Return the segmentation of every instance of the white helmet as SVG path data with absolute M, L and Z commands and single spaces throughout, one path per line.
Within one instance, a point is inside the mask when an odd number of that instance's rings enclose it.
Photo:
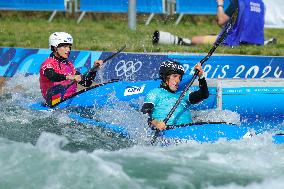
M 71 35 L 65 32 L 54 32 L 56 33 L 52 33 L 49 38 L 49 45 L 50 49 L 52 47 L 56 47 L 60 44 L 63 43 L 67 44 L 71 44 L 72 46 L 73 42 L 73 39 Z

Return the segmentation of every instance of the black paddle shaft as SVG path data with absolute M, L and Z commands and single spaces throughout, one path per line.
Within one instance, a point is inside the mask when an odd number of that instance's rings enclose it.
M 180 96 L 176 102 L 173 107 L 170 111 L 165 119 L 163 120 L 165 123 L 166 124 L 174 112 L 177 107 L 180 103 L 183 98 L 195 80 L 199 72 L 198 70 L 195 70 L 195 72 L 192 78 L 189 83 L 188 83 Z M 202 66 L 211 56 L 217 48 L 222 41 L 223 41 L 224 37 L 221 36 L 216 42 L 214 45 L 205 57 L 200 61 L 201 65 Z M 219 39 L 223 38 L 222 39 L 222 40 Z
M 107 57 L 103 60 L 102 59 L 103 63 L 104 63 L 111 59 L 117 55 L 121 52 L 126 48 L 126 45 L 123 45 L 119 50 Z M 97 70 L 98 69 L 100 65 L 98 64 L 95 65 L 88 71 L 86 75 L 87 75 L 91 72 L 93 72 Z M 72 82 L 67 85 L 66 84 L 66 89 L 67 89 L 75 83 L 76 83 L 76 81 L 72 81 Z
M 238 7 L 234 12 L 230 19 L 225 26 L 221 32 L 213 46 L 205 57 L 200 61 L 201 65 L 203 65 L 211 56 L 215 51 L 219 45 L 223 42 L 234 25 L 237 19 L 238 15 Z M 163 120 L 165 123 L 166 124 L 172 115 L 183 98 L 193 83 L 197 76 L 199 71 L 197 70 L 196 70 L 192 78 L 189 83 L 188 83 L 180 96 L 170 111 L 165 119 Z M 160 131 L 158 130 L 156 130 L 154 135 L 150 143 L 153 144 L 155 143 L 156 139 L 159 135 Z
M 126 48 L 126 45 L 123 45 L 121 48 L 114 53 L 104 59 L 103 62 L 104 63 L 111 59 L 117 55 L 121 52 Z M 98 65 L 94 65 L 93 68 L 90 69 L 89 72 L 94 71 L 100 66 Z
M 121 52 L 126 48 L 126 44 L 124 45 L 118 50 L 116 50 L 118 51 L 114 53 L 103 60 L 103 62 L 105 62 L 111 59 Z
M 52 99 L 51 101 L 52 96 L 56 95 L 57 94 L 61 94 L 61 96 L 64 95 L 64 94 L 68 88 L 72 86 L 77 81 L 73 81 L 67 85 L 57 85 L 50 89 L 49 90 L 47 93 L 47 99 L 46 104 L 51 107 L 53 107 L 59 104 L 60 102 L 53 105 L 51 103 Z M 121 48 L 114 53 L 104 59 L 103 62 L 104 63 L 111 59 L 117 55 L 121 52 L 126 48 L 126 45 L 123 45 Z M 92 71 L 96 71 L 97 68 L 98 70 L 99 64 L 98 64 L 96 65 L 95 65 L 88 71 L 86 75 L 87 75 Z

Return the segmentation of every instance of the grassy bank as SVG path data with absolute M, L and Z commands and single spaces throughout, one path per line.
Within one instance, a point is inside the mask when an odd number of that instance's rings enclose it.
M 107 14 L 89 14 L 78 25 L 74 16 L 58 14 L 51 23 L 47 23 L 49 13 L 4 13 L 2 12 L 0 16 L 0 46 L 5 47 L 47 48 L 48 48 L 48 38 L 51 33 L 55 31 L 65 31 L 71 33 L 74 39 L 74 49 L 81 50 L 90 50 L 111 51 L 127 43 L 127 52 L 171 52 L 194 53 L 206 53 L 211 47 L 211 45 L 192 46 L 162 45 L 153 46 L 151 41 L 153 32 L 156 30 L 166 31 L 178 36 L 186 38 L 190 38 L 195 35 L 216 34 L 220 32 L 220 28 L 215 23 L 213 16 L 207 17 L 185 16 L 179 25 L 175 25 L 176 16 L 164 17 L 157 15 L 149 25 L 145 27 L 144 23 L 148 15 L 139 15 L 137 23 L 137 28 L 135 32 L 128 29 L 127 15 Z M 267 46 L 243 46 L 234 48 L 224 47 L 219 47 L 215 53 L 236 54 L 267 55 L 276 55 L 274 56 L 284 55 L 284 42 L 283 29 L 265 29 L 265 38 L 276 37 L 279 44 Z

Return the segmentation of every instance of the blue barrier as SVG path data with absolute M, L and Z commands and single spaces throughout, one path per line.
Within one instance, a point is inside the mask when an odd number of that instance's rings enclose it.
M 130 80 L 134 81 L 141 80 L 146 80 L 158 78 L 159 65 L 163 60 L 172 59 L 181 62 L 184 66 L 186 70 L 186 74 L 190 74 L 194 73 L 193 66 L 202 59 L 206 55 L 192 54 L 188 55 L 180 54 L 156 54 L 134 53 L 121 53 L 106 63 L 102 71 L 103 77 L 106 80 L 118 79 L 121 80 Z M 284 78 L 283 70 L 284 72 L 284 57 L 268 56 L 260 56 L 214 55 L 203 66 L 204 70 L 207 74 L 207 78 Z M 12 48 L 6 47 L 8 48 L 0 48 L 0 76 L 5 77 L 11 77 L 18 73 L 30 75 L 31 74 L 38 74 L 41 63 L 48 57 L 51 52 L 49 49 L 38 49 Z M 110 55 L 112 52 L 88 51 L 71 51 L 70 60 L 74 63 L 75 67 L 82 73 L 86 72 L 91 67 L 94 60 L 103 59 Z
M 63 12 L 67 10 L 65 6 L 65 0 L 0 0 L 0 10 L 8 10 L 27 11 L 53 11 L 53 12 L 49 19 L 49 22 L 51 22 L 55 15 L 57 11 L 63 11 Z
M 122 0 L 116 0 L 112 1 L 108 0 L 80 0 L 80 4 L 79 9 L 76 9 L 76 11 L 80 12 L 84 11 L 87 12 L 104 12 L 119 13 L 123 13 L 127 12 L 128 8 L 128 1 Z
M 81 12 L 81 13 L 77 21 L 78 24 L 83 18 L 86 12 L 93 12 L 114 13 L 127 13 L 128 11 L 128 0 L 80 0 L 80 5 L 75 5 L 75 12 Z M 161 13 L 161 14 L 165 13 L 165 0 L 137 0 L 136 3 L 136 8 L 137 13 L 152 13 L 146 22 L 146 25 L 149 24 L 155 13 Z
M 163 0 L 137 0 L 137 12 L 140 13 L 165 13 L 165 1 Z
M 175 24 L 177 25 L 181 20 L 184 14 L 205 15 L 215 15 L 217 11 L 217 7 L 216 0 L 204 0 L 200 1 L 192 0 L 176 0 L 176 13 L 179 14 L 180 14 Z M 226 8 L 228 5 L 228 1 L 226 0 L 224 2 L 224 7 Z
M 155 14 L 164 14 L 165 12 L 165 0 L 137 0 L 137 13 L 150 13 L 150 15 L 147 20 L 145 24 L 146 25 L 148 25 L 151 21 L 153 18 Z

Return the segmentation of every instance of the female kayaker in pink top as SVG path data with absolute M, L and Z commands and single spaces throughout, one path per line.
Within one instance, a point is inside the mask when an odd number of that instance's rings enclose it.
M 41 64 L 40 71 L 40 85 L 42 96 L 47 100 L 47 94 L 49 90 L 55 86 L 59 85 L 68 86 L 64 94 L 63 100 L 64 99 L 74 94 L 77 90 L 77 83 L 83 86 L 88 87 L 92 84 L 92 82 L 96 75 L 96 69 L 93 69 L 86 74 L 82 75 L 77 71 L 72 62 L 68 60 L 73 42 L 73 39 L 71 35 L 65 32 L 55 32 L 50 35 L 49 40 L 49 45 L 52 52 L 48 58 Z M 103 60 L 97 60 L 94 62 L 94 66 L 98 67 L 103 64 Z

